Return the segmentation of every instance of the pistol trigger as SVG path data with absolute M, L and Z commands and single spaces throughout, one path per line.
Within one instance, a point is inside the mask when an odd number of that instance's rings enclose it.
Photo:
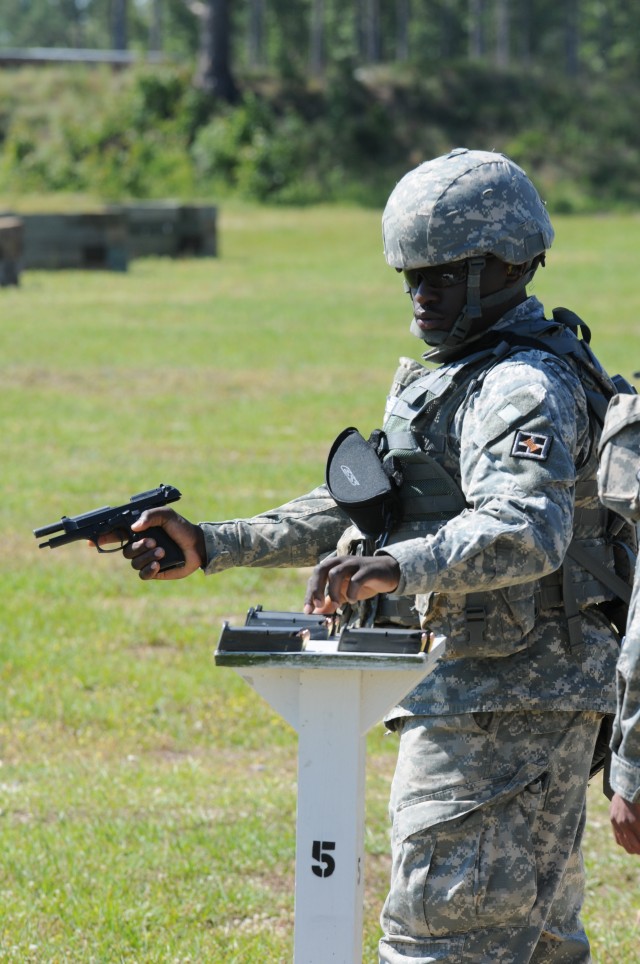
M 107 554 L 121 551 L 129 545 L 133 540 L 133 534 L 130 532 L 121 528 L 108 530 L 120 539 L 120 545 L 113 548 L 104 548 L 99 545 L 99 536 L 95 542 L 98 553 Z

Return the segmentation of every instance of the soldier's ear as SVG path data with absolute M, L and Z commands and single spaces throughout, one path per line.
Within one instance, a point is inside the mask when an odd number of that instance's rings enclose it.
M 506 285 L 509 286 L 516 283 L 518 281 L 531 269 L 531 262 L 526 262 L 522 264 L 507 264 L 506 275 Z
M 507 276 L 510 278 L 517 278 L 522 276 L 525 265 L 507 264 Z

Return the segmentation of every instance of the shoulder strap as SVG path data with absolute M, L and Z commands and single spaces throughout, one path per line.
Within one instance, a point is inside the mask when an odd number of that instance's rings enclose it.
M 629 605 L 631 597 L 631 587 L 615 573 L 602 564 L 588 549 L 574 540 L 570 543 L 567 554 L 583 568 L 587 570 L 624 602 Z

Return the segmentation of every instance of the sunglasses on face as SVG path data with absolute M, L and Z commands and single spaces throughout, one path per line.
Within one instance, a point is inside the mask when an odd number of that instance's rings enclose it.
M 468 273 L 468 262 L 465 260 L 444 265 L 436 266 L 427 266 L 404 270 L 403 274 L 406 282 L 412 290 L 417 290 L 423 282 L 427 287 L 438 288 L 444 288 L 451 287 L 466 281 Z

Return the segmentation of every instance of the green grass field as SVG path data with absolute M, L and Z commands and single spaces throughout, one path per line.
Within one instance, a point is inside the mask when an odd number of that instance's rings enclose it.
M 296 757 L 295 734 L 229 670 L 215 668 L 212 656 L 223 619 L 242 620 L 249 605 L 299 610 L 306 581 L 305 572 L 243 570 L 167 584 L 142 584 L 118 555 L 99 555 L 82 544 L 39 551 L 31 529 L 167 482 L 183 490 L 182 512 L 195 521 L 244 516 L 277 504 L 321 481 L 328 445 L 350 423 L 366 433 L 379 425 L 388 385 L 399 354 L 420 355 L 420 344 L 408 334 L 409 305 L 399 280 L 383 263 L 378 213 L 352 209 L 269 210 L 231 206 L 220 213 L 220 258 L 200 261 L 136 260 L 127 274 L 26 272 L 20 289 L 2 289 L 0 460 L 3 468 L 0 648 L 0 961 L 39 964 L 137 962 L 277 964 L 292 960 L 293 881 Z M 557 219 L 557 242 L 533 289 L 548 306 L 570 306 L 591 323 L 595 350 L 611 371 L 630 375 L 640 367 L 638 264 L 640 218 Z M 639 960 L 640 863 L 616 848 L 609 828 L 606 799 L 593 787 L 585 852 L 589 876 L 585 916 L 597 963 L 630 964 Z M 388 876 L 387 794 L 396 744 L 377 727 L 369 736 L 365 961 L 374 962 L 380 909 Z

